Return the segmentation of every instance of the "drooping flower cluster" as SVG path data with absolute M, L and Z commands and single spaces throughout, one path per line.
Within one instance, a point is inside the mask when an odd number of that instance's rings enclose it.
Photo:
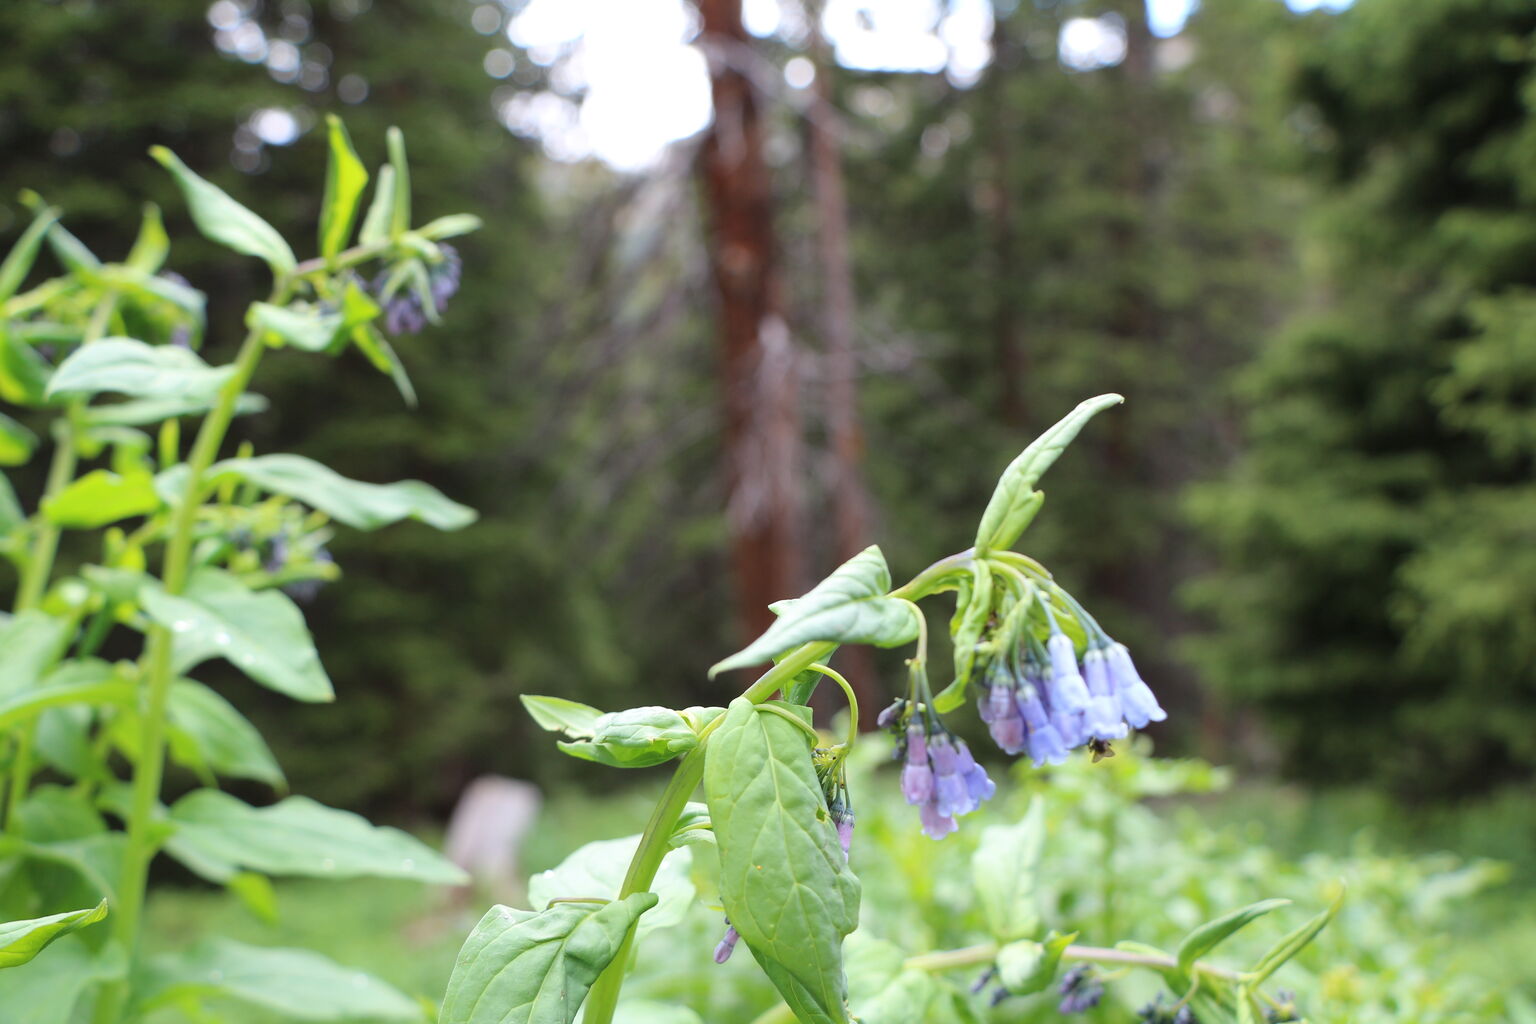
M 971 813 L 995 793 L 995 785 L 976 761 L 964 741 L 952 735 L 932 710 L 932 701 L 922 674 L 915 671 L 913 690 L 908 699 L 898 701 L 881 714 L 879 724 L 896 732 L 896 758 L 903 762 L 900 786 L 906 802 L 918 807 L 924 833 L 934 839 L 940 839 L 957 830 L 956 817 Z
M 1066 972 L 1061 981 L 1058 990 L 1061 997 L 1058 1007 L 1059 1012 L 1063 1014 L 1082 1013 L 1098 1005 L 1104 994 L 1104 984 L 1094 976 L 1091 965 L 1079 964 Z
M 1080 665 L 1073 640 L 1056 627 L 1042 647 L 1033 637 L 1025 637 L 1021 653 L 1010 651 L 993 661 L 979 690 L 979 712 L 999 747 L 1007 754 L 1027 753 L 1036 766 L 1062 763 L 1071 749 L 1089 744 L 1101 756 L 1110 741 L 1125 737 L 1130 730 L 1167 717 L 1146 683 L 1140 678 L 1125 646 L 1094 635 Z

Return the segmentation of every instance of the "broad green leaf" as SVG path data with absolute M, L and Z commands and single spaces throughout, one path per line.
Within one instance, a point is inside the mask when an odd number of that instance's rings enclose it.
M 29 962 L 47 945 L 66 934 L 104 919 L 109 911 L 105 899 L 95 907 L 28 920 L 0 923 L 0 969 L 18 966 Z
M 54 784 L 45 784 L 32 789 L 15 810 L 12 831 L 30 842 L 49 844 L 88 838 L 106 831 L 106 823 L 88 796 Z
M 1106 394 L 1083 402 L 1034 441 L 1005 469 L 983 514 L 976 535 L 975 548 L 978 555 L 989 549 L 1005 549 L 1012 546 L 1038 509 L 1042 499 L 1035 491 L 1036 483 L 1088 421 L 1099 412 L 1124 401 L 1119 394 Z
M 44 208 L 37 211 L 34 218 L 0 264 L 0 305 L 8 300 L 17 292 L 33 265 L 43 239 L 58 217 L 59 211 L 54 208 Z
M 916 638 L 919 628 L 918 612 L 910 603 L 885 596 L 892 586 L 885 560 L 878 546 L 872 546 L 850 559 L 803 597 L 783 605 L 780 615 L 760 637 L 740 652 L 714 665 L 709 672 L 712 677 L 726 670 L 763 663 L 806 642 L 865 643 L 888 647 L 906 643 Z
M 1196 928 L 1183 939 L 1176 952 L 1176 960 L 1180 971 L 1188 974 L 1196 961 L 1246 925 L 1276 909 L 1291 904 L 1289 899 L 1269 899 L 1252 904 L 1219 917 Z
M 999 950 L 996 962 L 999 982 L 1013 995 L 1027 995 L 1042 991 L 1055 981 L 1063 951 L 1075 940 L 1077 933 L 1062 935 L 1052 932 L 1043 943 L 1029 940 L 1020 940 L 1008 943 Z
M 558 743 L 559 749 L 572 756 L 614 767 L 631 768 L 654 766 L 668 761 L 698 745 L 698 737 L 693 727 L 679 712 L 664 707 L 650 706 L 603 714 L 593 722 L 589 739 Z
M 318 462 L 300 456 L 279 454 L 221 461 L 212 468 L 213 475 L 233 474 L 261 489 L 291 496 L 351 527 L 369 531 L 408 518 L 420 521 L 441 530 L 456 530 L 469 525 L 478 517 L 474 510 L 450 500 L 428 484 L 412 479 L 382 486 L 346 479 Z
M 159 207 L 152 203 L 146 203 L 143 208 L 140 231 L 125 261 L 128 267 L 150 275 L 157 273 L 163 265 L 169 253 L 169 241 Z
M 529 695 L 524 694 L 519 697 L 530 715 L 540 727 L 548 731 L 560 731 L 575 739 L 587 739 L 591 737 L 593 725 L 603 713 L 599 709 L 578 702 L 556 697 Z
M 169 697 L 169 712 L 174 752 L 180 753 L 178 739 L 183 740 L 195 760 L 217 774 L 232 778 L 254 779 L 276 787 L 284 785 L 284 776 L 269 748 L 255 727 L 218 693 L 201 683 L 185 679 L 174 682 Z
M 71 638 L 71 625 L 67 620 L 51 616 L 39 610 L 30 609 L 16 614 L 0 626 L 0 697 L 9 697 L 34 686 L 62 655 Z
M 1013 825 L 992 825 L 983 829 L 979 846 L 972 860 L 972 874 L 978 897 L 993 935 L 1000 941 L 1005 942 L 1035 934 L 1040 924 L 1038 874 L 1045 838 L 1044 802 L 1036 794 L 1022 820 Z
M 377 369 L 391 377 L 406 404 L 413 409 L 417 404 L 417 396 L 402 361 L 389 343 L 372 324 L 365 324 L 354 328 L 351 334 L 352 341 Z
M 191 350 L 171 345 L 151 345 L 131 338 L 107 338 L 78 348 L 60 364 L 48 384 L 47 395 L 114 393 L 141 399 L 173 399 L 210 403 L 235 370 L 232 366 L 211 367 Z
M 225 881 L 225 887 L 255 918 L 269 925 L 275 925 L 279 919 L 276 891 L 268 877 L 254 872 L 239 872 Z
M 328 260 L 345 248 L 351 234 L 361 195 L 370 176 L 358 157 L 343 123 L 337 116 L 331 114 L 326 117 L 330 155 L 320 221 L 319 242 L 321 255 Z
M 361 877 L 399 878 L 446 885 L 466 884 L 469 879 L 463 871 L 417 839 L 398 829 L 373 825 L 359 815 L 326 807 L 305 797 L 290 797 L 259 810 L 219 790 L 196 790 L 174 804 L 168 816 L 175 829 L 166 849 L 179 858 L 184 854 L 205 864 L 222 864 L 279 877 L 300 876 L 339 879 Z
M 972 564 L 970 585 L 962 589 L 963 605 L 957 608 L 955 627 L 952 632 L 953 646 L 954 679 L 934 700 L 936 710 L 943 714 L 956 709 L 964 703 L 976 656 L 976 648 L 991 616 L 993 597 L 993 587 L 990 568 L 985 560 L 978 559 Z
M 535 910 L 543 909 L 553 900 L 560 898 L 589 898 L 616 899 L 631 860 L 639 844 L 640 835 L 589 843 L 575 851 L 557 867 L 534 875 L 528 880 L 528 901 Z M 658 897 L 658 904 L 641 919 L 637 934 L 644 935 L 655 930 L 676 925 L 684 918 L 695 896 L 695 888 L 691 879 L 692 853 L 685 848 L 667 853 L 649 890 Z
M 453 214 L 437 218 L 417 230 L 416 234 L 426 239 L 437 241 L 478 231 L 482 224 L 481 218 L 470 214 Z
M 0 466 L 13 466 L 22 465 L 29 461 L 37 445 L 37 437 L 33 432 L 10 417 L 0 413 Z
M 151 155 L 174 176 L 186 199 L 194 222 L 205 236 L 238 252 L 264 259 L 277 277 L 294 270 L 296 261 L 291 249 L 276 229 L 232 198 L 221 189 L 196 174 L 168 149 L 156 145 L 150 151 Z
M 218 997 L 232 999 L 298 1021 L 424 1021 L 421 1005 L 377 978 L 305 950 L 257 947 L 222 938 L 206 939 L 187 952 L 156 957 L 149 962 L 141 980 L 137 1010 L 142 1011 L 186 997 Z
M 94 985 L 122 977 L 126 972 L 126 959 L 120 946 L 112 944 L 96 953 L 77 936 L 66 936 L 48 949 L 46 953 L 22 970 L 0 972 L 0 1005 L 4 1010 L 4 1024 L 70 1024 L 77 1019 L 74 1011 L 83 994 Z
M 147 515 L 159 509 L 162 503 L 154 485 L 154 476 L 145 470 L 123 475 L 104 469 L 95 469 L 76 479 L 54 496 L 45 500 L 42 505 L 43 515 L 51 522 L 64 528 L 93 529 L 130 517 Z
M 148 616 L 174 633 L 173 660 L 178 673 L 213 657 L 223 657 L 261 684 L 300 701 L 321 702 L 334 699 L 333 688 L 321 664 L 301 612 L 289 597 L 277 590 L 254 592 L 234 576 L 222 570 L 207 568 L 194 572 L 184 594 L 173 597 L 153 582 L 145 584 L 140 591 L 140 602 Z
M 562 903 L 537 913 L 496 905 L 483 917 L 462 947 L 450 978 L 439 1017 L 439 1024 L 571 1024 L 594 981 L 615 957 L 628 931 L 657 901 L 653 893 L 636 893 L 621 901 L 604 904 Z
M 1250 973 L 1252 985 L 1255 989 L 1265 981 L 1277 970 L 1313 941 L 1316 937 L 1330 922 L 1342 906 L 1344 892 L 1341 888 L 1328 908 L 1285 936 L 1261 958 Z
M 340 313 L 322 313 L 318 310 L 299 310 L 256 301 L 248 309 L 245 322 L 249 328 L 266 332 L 268 344 L 274 344 L 272 337 L 278 338 L 278 343 L 290 345 L 303 351 L 318 352 L 327 351 L 343 324 Z
M 388 239 L 393 219 L 393 204 L 395 200 L 395 172 L 392 166 L 386 164 L 381 167 L 375 182 L 374 197 L 359 232 L 359 242 L 364 245 L 377 245 Z
M 837 839 L 811 759 L 810 741 L 803 730 L 739 697 L 732 703 L 706 748 L 704 786 L 720 856 L 720 890 L 725 912 L 760 962 L 772 962 L 783 970 L 767 972 L 791 1007 L 808 1000 L 822 1016 L 839 1024 L 847 1020 L 841 952 L 842 939 L 857 926 L 859 889 Z

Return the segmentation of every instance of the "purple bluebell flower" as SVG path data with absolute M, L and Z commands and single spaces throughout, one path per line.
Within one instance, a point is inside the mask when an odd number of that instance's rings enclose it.
M 1069 748 L 1051 720 L 1041 701 L 1038 691 L 1033 685 L 1026 684 L 1019 692 L 1017 702 L 1026 726 L 1026 742 L 1028 752 L 1036 768 L 1047 764 L 1060 764 L 1066 761 Z
M 1018 685 L 1016 679 L 1000 671 L 993 674 L 984 687 L 978 706 L 980 718 L 988 725 L 993 740 L 1003 752 L 1009 755 L 1016 755 L 1026 748 L 1025 724 L 1017 702 Z
M 1166 712 L 1160 707 L 1155 696 L 1136 670 L 1128 650 L 1123 644 L 1113 643 L 1106 650 L 1107 665 L 1114 691 L 1125 719 L 1132 728 L 1142 729 L 1150 722 L 1166 720 Z
M 419 333 L 430 319 L 423 305 L 421 296 L 414 287 L 399 287 L 387 300 L 384 311 L 385 330 L 392 335 Z M 433 305 L 433 317 L 446 311 L 448 301 L 458 290 L 461 278 L 462 261 L 454 246 L 440 245 L 441 261 L 427 266 L 427 290 Z M 375 282 L 374 291 L 382 296 L 389 275 L 387 271 Z
M 1083 661 L 1083 673 L 1090 696 L 1090 706 L 1087 712 L 1087 724 L 1094 739 L 1109 740 L 1123 738 L 1129 733 L 1118 700 L 1115 696 L 1106 657 L 1100 648 L 1092 648 L 1086 654 Z
M 1091 965 L 1081 964 L 1069 970 L 1064 976 L 1058 989 L 1062 997 L 1058 1007 L 1059 1011 L 1064 1014 L 1071 1014 L 1085 1012 L 1098 1004 L 1104 995 L 1103 983 L 1093 976 Z
M 718 964 L 725 964 L 730 958 L 740 937 L 736 929 L 731 925 L 727 918 L 725 934 L 716 947 L 714 953 L 714 962 Z
M 940 839 L 957 829 L 956 817 L 972 812 L 995 792 L 995 786 L 974 759 L 963 740 L 953 737 L 940 725 L 928 726 L 915 718 L 907 726 L 904 765 L 901 778 L 902 793 L 907 802 L 919 807 L 924 832 L 931 838 Z

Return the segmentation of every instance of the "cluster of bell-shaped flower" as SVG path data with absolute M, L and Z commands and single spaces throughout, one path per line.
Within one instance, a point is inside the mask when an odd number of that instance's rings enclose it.
M 1026 753 L 1037 766 L 1063 762 L 1071 749 L 1086 745 L 1100 746 L 1126 736 L 1130 730 L 1167 718 L 1152 692 L 1139 675 L 1125 646 L 1097 635 L 1091 639 L 1079 664 L 1075 642 L 1058 628 L 1053 628 L 1041 652 L 1037 641 L 1026 641 L 1018 658 L 1010 652 L 993 660 L 978 691 L 979 713 L 999 747 L 1008 755 Z

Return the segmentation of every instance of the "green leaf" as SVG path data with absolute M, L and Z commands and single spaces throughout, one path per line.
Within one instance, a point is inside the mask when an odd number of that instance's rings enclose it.
M 810 742 L 804 731 L 740 698 L 732 703 L 706 748 L 704 786 L 720 856 L 720 888 L 724 911 L 791 1006 L 809 1004 L 831 1021 L 847 1021 L 841 954 L 842 939 L 856 927 L 860 889 L 837 840 L 811 758 Z
M 1179 970 L 1187 975 L 1196 961 L 1246 925 L 1276 909 L 1291 904 L 1289 899 L 1269 899 L 1252 904 L 1219 917 L 1196 928 L 1183 939 L 1175 953 Z
M 10 697 L 37 684 L 42 677 L 61 657 L 71 638 L 72 630 L 69 622 L 36 609 L 30 609 L 15 614 L 0 627 L 0 697 Z
M 1038 509 L 1043 498 L 1034 491 L 1036 483 L 1088 421 L 1099 412 L 1124 401 L 1119 394 L 1106 394 L 1083 402 L 1029 445 L 1004 471 L 982 516 L 976 536 L 975 548 L 978 555 L 989 549 L 1005 549 L 1011 547 Z
M 377 245 L 387 240 L 393 220 L 393 205 L 395 198 L 395 171 L 391 165 L 382 166 L 376 179 L 374 196 L 359 233 L 359 242 L 364 245 Z
M 150 154 L 174 176 L 186 199 L 195 224 L 206 237 L 238 252 L 260 258 L 267 262 L 276 277 L 294 270 L 296 261 L 291 249 L 276 229 L 214 185 L 193 172 L 173 153 L 164 147 L 151 147 Z
M 976 656 L 976 649 L 991 615 L 993 598 L 993 587 L 990 569 L 986 560 L 973 561 L 971 585 L 961 590 L 965 601 L 957 610 L 952 636 L 953 642 L 954 679 L 934 700 L 935 709 L 941 713 L 956 710 L 964 703 Z
M 57 494 L 42 503 L 42 512 L 48 521 L 65 528 L 94 529 L 129 517 L 147 515 L 159 509 L 162 503 L 155 489 L 153 475 L 144 470 L 123 475 L 99 468 L 78 478 Z
M 530 715 L 540 727 L 548 731 L 560 731 L 575 739 L 590 739 L 595 721 L 604 714 L 598 709 L 585 704 L 557 697 L 529 695 L 525 694 L 519 697 Z
M 1344 897 L 1342 887 L 1328 908 L 1285 936 L 1263 956 L 1250 972 L 1251 985 L 1256 989 L 1276 971 L 1315 939 L 1318 934 L 1328 925 L 1341 907 Z
M 50 943 L 68 933 L 100 921 L 106 917 L 108 912 L 107 901 L 103 901 L 93 908 L 73 911 L 30 920 L 0 923 L 0 969 L 18 966 L 29 962 Z
M 59 262 L 78 278 L 87 282 L 94 282 L 97 272 L 103 268 L 99 258 L 77 237 L 60 223 L 55 222 L 48 231 L 47 240 L 50 248 Z
M 560 742 L 559 749 L 572 756 L 618 768 L 648 767 L 667 762 L 698 745 L 698 736 L 690 722 L 679 712 L 663 707 L 649 706 L 600 715 L 591 725 L 590 736 L 575 742 Z
M 386 138 L 391 167 L 394 171 L 393 182 L 393 201 L 391 207 L 390 236 L 398 238 L 410 229 L 411 209 L 410 176 L 403 132 L 397 127 L 392 126 L 387 130 Z
M 37 717 L 51 709 L 77 705 L 98 706 L 112 705 L 123 706 L 131 704 L 137 692 L 133 684 L 119 679 L 110 679 L 105 681 L 68 683 L 24 690 L 0 700 L 0 729 L 8 728 Z
M 32 431 L 8 416 L 0 412 L 0 466 L 15 466 L 22 465 L 29 461 L 37 445 L 37 437 Z
M 258 920 L 269 925 L 276 925 L 279 919 L 276 891 L 270 880 L 264 875 L 253 872 L 239 872 L 225 881 L 225 888 Z
M 140 231 L 125 261 L 126 266 L 148 275 L 156 274 L 162 267 L 169 253 L 169 241 L 159 207 L 151 202 L 143 205 Z
M 594 981 L 613 959 L 631 927 L 658 899 L 653 893 L 636 893 L 621 901 L 603 905 L 563 903 L 537 913 L 496 905 L 483 917 L 462 947 L 450 978 L 439 1017 L 439 1024 L 570 1024 Z
M 306 950 L 257 947 L 222 938 L 205 939 L 188 952 L 153 957 L 143 974 L 137 1010 L 141 1012 L 186 998 L 224 997 L 300 1021 L 424 1021 L 420 1004 L 376 978 Z
M 0 473 L 0 537 L 3 537 L 24 523 L 26 518 L 13 487 L 8 478 Z
M 46 395 L 118 393 L 133 398 L 187 400 L 209 405 L 234 372 L 233 366 L 211 367 L 191 350 L 171 345 L 152 345 L 130 338 L 107 338 L 78 348 L 60 364 L 47 386 Z
M 74 1011 L 83 994 L 95 984 L 120 978 L 126 973 L 126 959 L 120 946 L 113 944 L 96 953 L 77 936 L 66 936 L 24 970 L 0 972 L 0 1005 L 5 1011 L 5 1024 L 69 1024 L 76 1019 Z
M 342 316 L 338 313 L 324 314 L 317 310 L 297 310 L 256 301 L 247 309 L 246 322 L 248 329 L 266 331 L 268 344 L 273 344 L 273 336 L 282 344 L 287 344 L 304 351 L 321 352 L 329 349 L 337 333 L 343 326 Z
M 1064 935 L 1052 932 L 1043 943 L 1027 940 L 1010 942 L 999 950 L 996 962 L 999 983 L 1013 995 L 1027 995 L 1042 991 L 1054 982 L 1063 952 L 1078 937 L 1076 932 Z
M 17 292 L 33 265 L 44 237 L 58 217 L 59 211 L 51 207 L 38 210 L 33 220 L 23 232 L 0 265 L 0 305 L 8 300 Z
M 849 1004 L 855 1018 L 873 1024 L 928 1024 L 939 1016 L 936 1005 L 941 995 L 938 985 L 928 972 L 903 969 L 904 953 L 892 943 L 869 937 L 862 930 L 849 937 L 844 950 L 847 965 Z
M 891 587 L 890 574 L 880 548 L 872 546 L 850 559 L 803 597 L 781 605 L 780 614 L 764 634 L 740 652 L 712 666 L 710 677 L 731 669 L 763 663 L 802 644 L 813 641 L 873 644 L 889 648 L 915 640 L 919 630 L 919 612 L 908 602 L 885 596 Z
M 320 222 L 319 241 L 321 255 L 328 260 L 344 248 L 351 235 L 360 199 L 369 178 L 367 171 L 358 157 L 343 123 L 335 114 L 326 116 L 330 157 L 328 165 Z
M 255 727 L 218 693 L 201 683 L 184 679 L 173 682 L 168 707 L 173 738 L 172 751 L 181 755 L 181 746 L 187 746 L 192 756 L 187 758 L 225 777 L 252 779 L 277 787 L 284 785 L 284 775 L 266 743 Z
M 528 882 L 528 901 L 535 910 L 541 909 L 557 898 L 587 898 L 616 899 L 641 836 L 635 836 L 592 842 L 576 850 L 555 868 L 533 875 Z M 666 854 L 649 890 L 659 898 L 656 906 L 640 920 L 638 935 L 679 924 L 686 915 L 695 897 L 695 887 L 691 879 L 692 851 L 682 848 Z
M 173 597 L 153 582 L 144 583 L 139 593 L 140 604 L 152 619 L 173 631 L 173 661 L 178 673 L 215 656 L 226 659 L 259 683 L 300 701 L 321 702 L 334 699 L 334 690 L 320 662 L 301 612 L 289 597 L 277 590 L 253 592 L 234 576 L 222 570 L 207 568 L 194 572 L 184 594 Z
M 33 348 L 8 328 L 4 320 L 0 317 L 0 397 L 13 404 L 32 407 L 43 404 L 52 368 Z
M 462 213 L 439 217 L 418 229 L 415 234 L 430 240 L 437 241 L 478 231 L 482 225 L 481 219 L 475 215 Z
M 411 835 L 397 829 L 373 825 L 359 815 L 326 807 L 305 797 L 290 797 L 259 810 L 221 791 L 204 789 L 192 792 L 173 805 L 168 816 L 175 828 L 166 849 L 180 859 L 182 855 L 204 864 L 222 864 L 279 877 L 298 876 L 340 879 L 360 877 L 399 878 L 446 885 L 466 884 L 470 879 L 461 869 Z
M 478 517 L 474 510 L 449 499 L 425 482 L 410 480 L 384 485 L 349 480 L 316 461 L 294 455 L 276 454 L 250 458 L 223 460 L 211 468 L 214 475 L 232 474 L 264 490 L 291 496 L 351 527 L 362 530 L 371 530 L 406 519 L 415 519 L 440 530 L 451 531 L 470 525 Z
M 980 843 L 972 859 L 973 881 L 991 931 L 999 941 L 1005 942 L 1035 934 L 1040 924 L 1038 874 L 1046 834 L 1043 799 L 1038 794 L 1032 798 L 1025 816 L 1015 825 L 990 825 L 982 830 Z
M 94 427 L 133 426 L 159 423 L 165 420 L 205 412 L 213 400 L 208 396 L 200 397 L 134 400 L 86 407 L 81 418 L 86 424 Z M 268 407 L 268 401 L 260 395 L 245 393 L 236 400 L 235 415 L 247 415 L 265 411 Z

